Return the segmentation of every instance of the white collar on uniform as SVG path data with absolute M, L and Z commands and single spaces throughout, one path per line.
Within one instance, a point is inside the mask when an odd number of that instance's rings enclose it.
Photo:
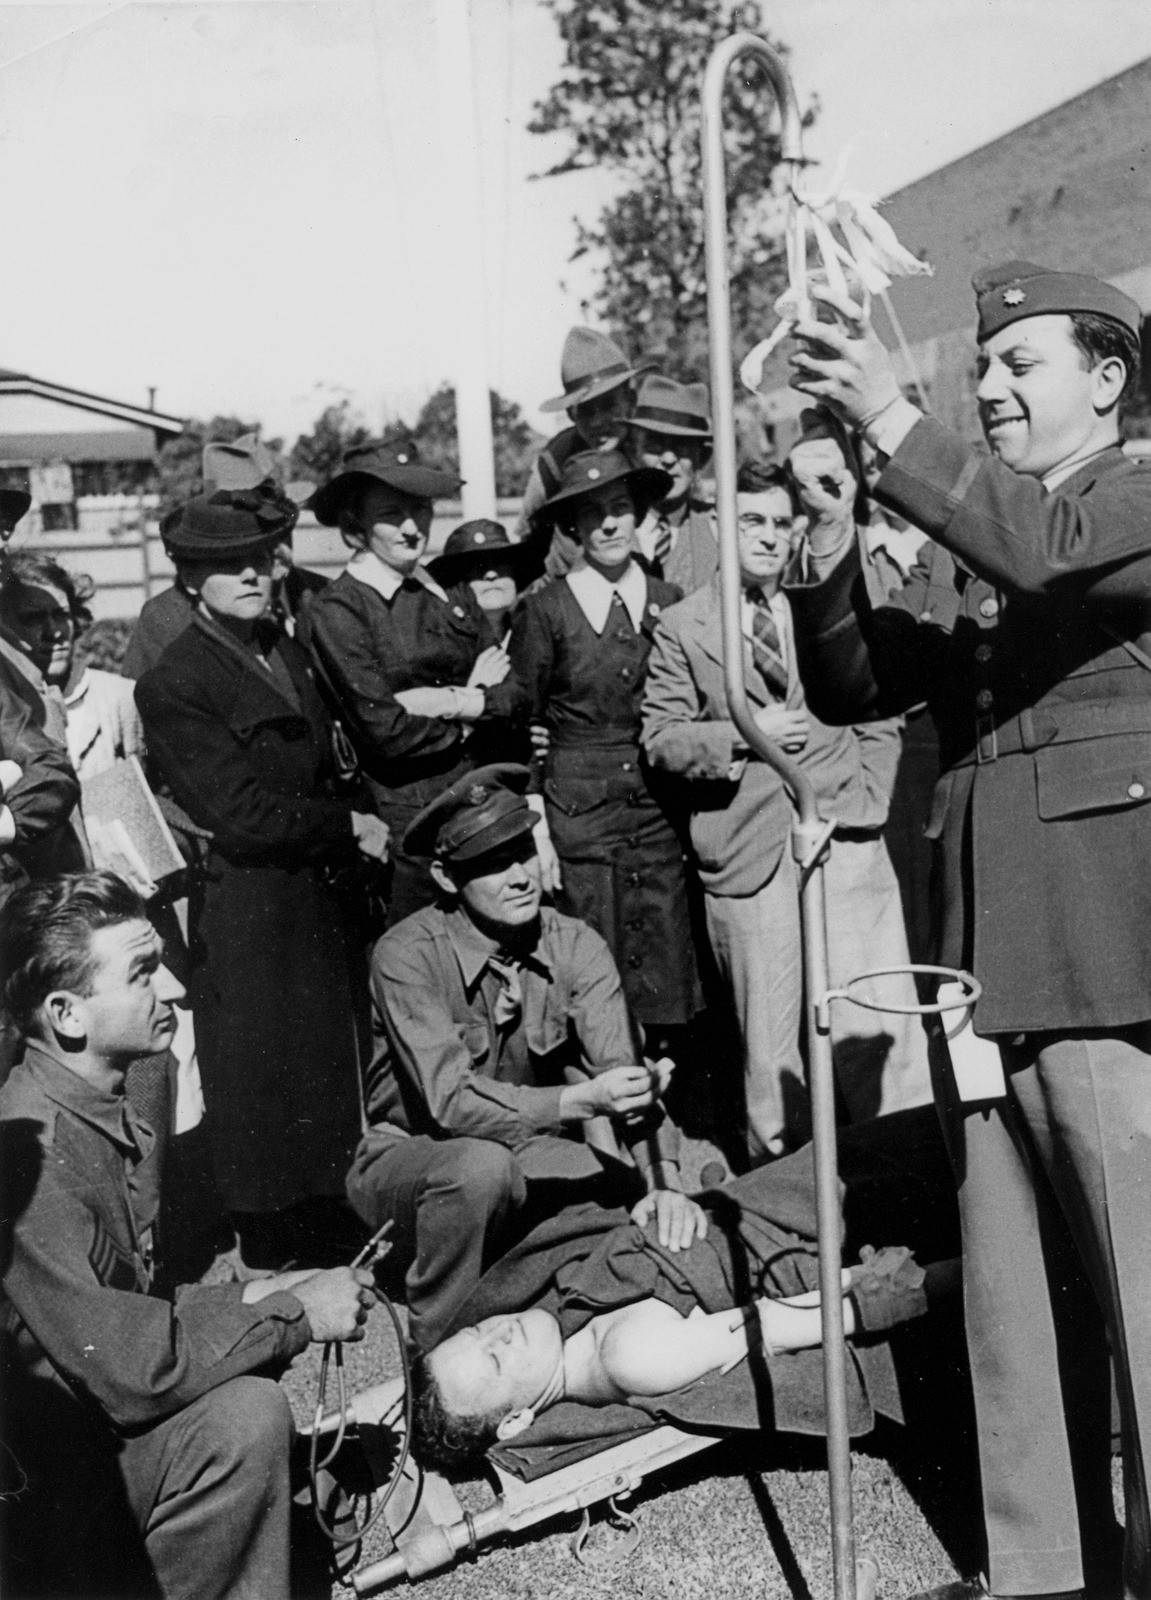
M 385 600 L 390 601 L 401 586 L 404 580 L 403 576 L 368 549 L 355 552 L 344 569 L 350 576 L 379 593 Z M 446 603 L 450 600 L 445 591 L 424 568 L 418 566 L 408 575 Z
M 647 580 L 642 568 L 632 559 L 619 580 L 614 585 L 592 566 L 584 564 L 568 573 L 564 580 L 569 586 L 578 604 L 595 632 L 602 635 L 607 624 L 614 593 L 618 592 L 627 609 L 634 629 L 639 632 L 647 597 Z

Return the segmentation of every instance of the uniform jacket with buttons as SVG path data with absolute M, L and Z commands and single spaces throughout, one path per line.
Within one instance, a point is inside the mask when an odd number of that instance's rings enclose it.
M 309 610 L 308 641 L 336 695 L 347 730 L 356 745 L 364 769 L 379 796 L 419 806 L 433 798 L 472 764 L 467 748 L 468 724 L 410 713 L 395 699 L 397 692 L 417 687 L 463 686 L 487 641 L 483 614 L 470 590 L 456 590 L 446 599 L 418 581 L 406 579 L 390 600 L 346 571 L 314 598 Z M 507 690 L 501 685 L 484 691 L 485 710 L 478 726 L 486 727 L 506 714 Z
M 1151 667 L 1146 659 L 1151 595 L 1151 472 L 1112 447 L 1090 461 L 1049 495 L 1040 483 L 981 455 L 930 418 L 914 426 L 877 481 L 876 499 L 927 532 L 943 549 L 927 549 L 904 587 L 884 605 L 870 605 L 854 552 L 820 584 L 790 590 L 799 628 L 799 661 L 810 701 L 822 717 L 842 721 L 898 711 L 926 698 L 939 730 L 942 770 L 927 831 L 939 847 L 938 959 L 971 968 L 984 987 L 975 1023 L 985 1033 L 1120 1027 L 1151 1018 Z
M 522 1012 L 516 1024 L 500 1028 L 494 1011 L 501 988 L 487 963 L 498 947 L 472 923 L 463 908 L 432 906 L 407 917 L 378 941 L 371 964 L 375 1050 L 367 1088 L 368 1116 L 374 1128 L 402 1137 L 414 1132 L 437 1138 L 467 1137 L 488 1139 L 514 1150 L 527 1176 L 572 1178 L 598 1171 L 600 1166 L 583 1142 L 565 1137 L 558 1110 L 568 1068 L 591 1074 L 641 1059 L 615 964 L 602 938 L 586 924 L 544 906 L 533 945 L 521 953 Z M 649 1164 L 652 1136 L 662 1159 L 678 1159 L 678 1139 L 674 1127 L 659 1112 L 630 1138 L 641 1166 Z
M 789 838 L 792 810 L 780 777 L 764 762 L 736 757 L 738 735 L 727 704 L 719 584 L 717 578 L 664 614 L 656 630 L 645 689 L 643 712 L 643 744 L 652 766 L 686 779 L 692 844 L 704 890 L 716 896 L 746 896 L 756 892 L 773 877 Z M 852 728 L 826 726 L 809 714 L 810 740 L 796 759 L 814 785 L 821 814 L 853 829 L 878 829 L 885 823 L 900 752 L 900 728 L 894 720 Z M 744 639 L 744 682 L 752 707 L 766 707 L 780 700 L 755 667 L 750 643 Z M 807 710 L 800 679 L 792 672 L 785 703 L 790 709 Z
M 566 581 L 555 581 L 526 596 L 516 615 L 510 648 L 517 715 L 524 720 L 546 724 L 551 734 L 543 787 L 560 832 L 556 847 L 584 860 L 610 859 L 614 837 L 605 828 L 604 806 L 651 806 L 647 780 L 640 754 L 640 708 L 653 635 L 661 614 L 682 597 L 680 589 L 646 576 L 646 598 L 638 632 L 628 620 L 617 627 L 610 619 L 602 634 L 595 633 Z
M 0 1330 L 5 1388 L 14 1404 L 20 1387 L 44 1382 L 73 1395 L 120 1430 L 144 1427 L 173 1413 L 227 1380 L 289 1359 L 308 1344 L 310 1331 L 303 1308 L 293 1295 L 278 1292 L 251 1306 L 242 1304 L 242 1285 L 192 1286 L 178 1290 L 173 1304 L 151 1294 L 151 1235 L 158 1207 L 153 1134 L 124 1097 L 98 1090 L 44 1053 L 31 1046 L 0 1092 L 4 1198 Z

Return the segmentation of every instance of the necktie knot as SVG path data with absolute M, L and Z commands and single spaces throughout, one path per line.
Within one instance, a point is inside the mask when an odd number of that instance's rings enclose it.
M 498 980 L 500 988 L 494 1007 L 494 1020 L 498 1028 L 513 1028 L 518 1022 L 522 1013 L 523 1004 L 522 965 L 509 955 L 497 953 L 489 957 L 488 966 Z

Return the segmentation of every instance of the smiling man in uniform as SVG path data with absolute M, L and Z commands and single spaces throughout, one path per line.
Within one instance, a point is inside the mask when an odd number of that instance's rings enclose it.
M 939 730 L 943 768 L 927 832 L 937 841 L 938 961 L 971 969 L 983 986 L 974 1026 L 998 1045 L 1005 1081 L 978 1103 L 944 1097 L 963 1218 L 967 1328 L 977 1408 L 988 1553 L 986 1586 L 993 1595 L 1151 1595 L 1151 1521 L 1147 1493 L 1151 1424 L 1151 1203 L 1151 826 L 1151 657 L 1146 630 L 1151 578 L 1151 472 L 1118 449 L 1120 403 L 1138 385 L 1140 309 L 1125 293 L 1094 277 L 1014 261 L 977 274 L 979 407 L 991 460 L 902 398 L 890 358 L 859 308 L 824 293 L 838 320 L 800 322 L 792 383 L 843 417 L 878 454 L 874 497 L 935 540 L 900 592 L 873 608 L 862 581 L 839 448 L 826 439 L 800 445 L 792 459 L 810 516 L 811 585 L 792 588 L 804 682 L 818 714 L 844 721 L 901 710 L 926 698 Z M 1121 1407 L 1126 1494 L 1126 1545 L 1122 1576 L 1110 1493 L 1108 1343 Z M 1077 1275 L 1095 1292 L 1086 1314 L 1071 1315 Z

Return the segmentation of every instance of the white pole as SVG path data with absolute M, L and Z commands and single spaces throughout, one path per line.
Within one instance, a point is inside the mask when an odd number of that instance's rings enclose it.
M 469 0 L 436 0 L 443 190 L 446 213 L 453 221 L 454 281 L 452 286 L 454 337 L 454 370 L 451 375 L 456 394 L 464 518 L 496 516 L 494 463 L 487 356 L 487 311 L 484 281 L 480 174 Z

